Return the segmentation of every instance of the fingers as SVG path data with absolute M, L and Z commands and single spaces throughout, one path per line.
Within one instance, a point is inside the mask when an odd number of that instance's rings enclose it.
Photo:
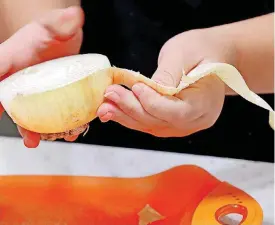
M 12 64 L 11 62 L 11 58 L 10 58 L 8 53 L 4 46 L 1 43 L 0 46 L 0 83 L 4 78 L 7 73 L 8 73 L 11 68 Z
M 154 127 L 158 126 L 166 122 L 162 121 L 161 121 L 148 113 L 144 109 L 141 104 L 135 96 L 132 91 L 130 91 L 126 89 L 119 85 L 111 85 L 113 86 L 109 86 L 106 90 L 105 98 L 106 98 L 111 101 L 122 110 L 125 114 L 138 121 L 144 125 Z
M 48 60 L 69 55 L 76 54 L 79 52 L 82 40 L 82 28 L 84 21 L 84 13 L 80 7 L 70 7 L 66 9 L 58 9 L 46 14 L 36 21 L 29 24 L 22 28 L 6 41 L 0 45 L 0 82 L 11 74 L 26 67 Z M 18 127 L 20 133 L 24 140 L 25 145 L 30 148 L 34 148 L 38 146 L 40 141 L 40 135 L 36 133 L 30 132 Z M 4 112 L 3 108 L 0 104 L 0 115 Z M 70 137 L 67 141 L 72 141 L 76 139 L 76 137 Z
M 80 7 L 70 7 L 66 9 L 60 9 L 54 10 L 36 21 L 29 24 L 19 30 L 10 38 L 0 46 L 0 56 L 4 55 L 9 61 L 5 63 L 6 67 L 12 64 L 11 74 L 26 67 L 52 59 L 78 53 L 82 42 L 82 30 L 81 30 L 84 20 L 84 16 Z M 3 74 L 2 70 L 7 72 L 7 68 L 6 69 L 0 69 L 1 74 Z
M 83 26 L 84 22 L 84 15 L 83 11 L 80 7 L 76 6 L 75 6 L 64 9 L 58 9 L 54 10 L 38 20 L 38 22 L 42 27 L 46 29 L 53 38 L 57 40 L 65 41 L 72 37 Z
M 3 112 L 5 111 L 1 103 L 0 104 L 0 120 L 1 120 Z
M 166 121 L 173 126 L 179 127 L 179 124 L 187 124 L 203 115 L 203 111 L 201 110 L 203 103 L 199 102 L 197 98 L 200 98 L 201 94 L 193 89 L 192 92 L 184 90 L 184 95 L 179 98 L 177 96 L 173 97 L 163 96 L 147 86 L 140 83 L 133 86 L 132 90 L 137 97 L 145 111 L 156 118 Z M 177 87 L 181 81 L 182 77 L 195 67 L 202 61 L 202 57 L 198 54 L 198 55 L 191 54 L 186 47 L 186 40 L 183 40 L 182 35 L 178 35 L 166 42 L 160 53 L 158 63 L 158 67 L 153 76 L 152 79 L 161 84 L 168 86 Z
M 200 117 L 202 112 L 197 110 L 197 107 L 193 104 L 197 102 L 189 97 L 190 96 L 187 92 L 186 96 L 182 99 L 177 98 L 172 96 L 171 97 L 163 96 L 158 93 L 149 87 L 141 83 L 136 85 L 132 89 L 134 93 L 137 97 L 143 107 L 147 112 L 155 117 L 177 126 L 181 123 L 189 122 L 194 119 Z
M 97 114 L 101 121 L 102 122 L 107 122 L 111 120 L 121 124 L 122 125 L 130 129 L 134 129 L 136 130 L 143 131 L 144 129 L 144 125 L 127 115 L 121 110 L 113 104 L 109 102 L 106 102 L 102 104 L 98 110 Z
M 24 142 L 24 145 L 29 148 L 37 148 L 40 142 L 40 134 L 35 133 L 30 131 L 25 130 L 25 129 L 18 126 L 18 130 L 22 137 Z
M 182 77 L 184 68 L 183 67 L 183 61 L 178 51 L 172 52 L 173 54 L 171 57 L 170 49 L 166 50 L 163 50 L 161 59 L 159 61 L 158 67 L 154 74 L 153 73 L 152 79 L 158 83 L 163 84 L 161 85 L 176 87 L 179 85 L 181 78 Z
M 162 85 L 177 87 L 179 84 L 183 75 L 185 75 L 201 61 L 201 56 L 199 55 L 190 57 L 190 53 L 184 46 L 185 43 L 181 35 L 179 35 L 174 37 L 165 43 L 160 52 L 158 62 L 158 67 L 154 74 L 153 73 L 152 79 L 159 83 L 164 84 Z
M 79 135 L 75 135 L 73 136 L 69 136 L 64 138 L 64 140 L 68 141 L 69 142 L 73 142 L 77 140 L 78 136 Z

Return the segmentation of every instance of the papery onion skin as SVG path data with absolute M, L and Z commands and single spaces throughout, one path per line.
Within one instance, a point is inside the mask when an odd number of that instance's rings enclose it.
M 0 83 L 0 101 L 7 112 L 16 124 L 28 130 L 39 133 L 50 134 L 63 133 L 77 128 L 89 123 L 95 118 L 98 107 L 103 103 L 105 90 L 109 85 L 116 84 L 123 84 L 130 88 L 136 83 L 140 82 L 144 83 L 161 94 L 171 96 L 180 92 L 200 79 L 208 75 L 216 75 L 228 86 L 248 101 L 261 107 L 269 111 L 270 115 L 269 125 L 274 129 L 274 110 L 261 98 L 250 90 L 241 75 L 236 68 L 231 65 L 223 63 L 211 63 L 199 65 L 194 69 L 187 76 L 183 74 L 181 81 L 178 87 L 170 87 L 164 86 L 136 72 L 125 69 L 112 67 L 107 57 L 99 54 L 86 54 L 66 57 L 50 61 L 28 68 L 13 75 Z

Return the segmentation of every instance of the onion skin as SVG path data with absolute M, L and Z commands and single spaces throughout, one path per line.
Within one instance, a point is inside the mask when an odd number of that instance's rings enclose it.
M 270 115 L 269 125 L 274 129 L 274 111 L 265 101 L 250 90 L 247 86 L 240 73 L 233 66 L 223 63 L 211 63 L 200 65 L 190 72 L 187 76 L 183 74 L 181 81 L 178 87 L 169 87 L 161 85 L 139 73 L 125 69 L 112 67 L 107 57 L 102 55 L 94 54 L 80 55 L 61 58 L 33 67 L 25 69 L 28 74 L 23 75 L 23 79 L 16 80 L 10 79 L 6 84 L 2 85 L 2 100 L 2 105 L 15 123 L 25 129 L 42 134 L 54 134 L 67 133 L 71 130 L 74 130 L 87 124 L 96 118 L 98 109 L 104 100 L 104 93 L 107 87 L 113 84 L 121 84 L 130 88 L 136 83 L 141 82 L 149 86 L 160 94 L 168 96 L 175 95 L 205 76 L 210 75 L 216 75 L 228 86 L 248 101 L 261 107 L 269 111 Z M 16 94 L 13 96 L 10 92 L 10 88 L 14 88 Z M 26 91 L 24 95 L 20 95 L 20 90 Z M 32 89 L 40 90 L 32 93 Z M 21 85 L 22 80 L 25 84 Z M 42 89 L 46 87 L 51 89 Z M 31 83 L 32 79 L 36 80 Z
M 136 72 L 124 69 L 113 67 L 99 70 L 91 74 L 80 80 L 60 88 L 38 93 L 26 95 L 18 95 L 9 102 L 9 108 L 8 112 L 13 121 L 18 125 L 30 131 L 42 134 L 56 134 L 63 133 L 80 127 L 90 122 L 97 117 L 97 110 L 104 100 L 104 93 L 107 87 L 113 84 L 123 84 L 130 88 L 135 84 L 139 82 L 145 83 L 162 94 L 171 95 L 175 94 L 177 90 L 176 88 L 166 87 L 158 84 L 152 80 Z
M 10 103 L 10 115 L 13 121 L 18 125 L 30 131 L 41 133 L 62 133 L 62 132 L 74 129 L 90 122 L 95 118 L 98 107 L 103 103 L 104 97 L 104 92 L 107 87 L 112 84 L 112 77 L 107 74 L 110 70 L 102 70 L 88 76 L 83 79 L 58 89 L 25 96 L 16 96 Z
M 72 142 L 76 140 L 80 134 L 84 133 L 83 136 L 85 136 L 85 133 L 89 131 L 89 124 L 85 124 L 85 125 L 78 127 L 72 130 L 67 131 L 60 133 L 44 133 L 40 134 L 40 140 L 54 141 L 58 139 L 64 139 L 68 141 Z
M 274 123 L 275 125 L 274 118 L 274 113 L 270 112 L 269 115 L 269 123 L 270 127 L 274 130 Z

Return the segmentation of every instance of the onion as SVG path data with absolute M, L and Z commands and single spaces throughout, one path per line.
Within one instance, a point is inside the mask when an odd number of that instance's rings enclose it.
M 249 89 L 241 75 L 236 68 L 231 65 L 223 63 L 211 63 L 200 65 L 190 72 L 187 76 L 183 74 L 181 82 L 177 88 L 164 86 L 136 72 L 129 70 L 111 66 L 109 59 L 106 56 L 98 54 L 81 54 L 56 59 L 41 63 L 24 69 L 15 73 L 0 83 L 0 101 L 8 114 L 16 124 L 28 130 L 43 134 L 49 134 L 62 133 L 74 130 L 90 122 L 96 118 L 96 113 L 99 106 L 103 103 L 104 97 L 104 92 L 109 85 L 116 84 L 123 84 L 130 88 L 137 82 L 143 82 L 161 94 L 166 95 L 174 95 L 205 76 L 214 74 L 219 77 L 222 81 L 237 93 L 247 100 L 271 112 L 269 123 L 274 130 L 274 111 L 265 101 Z

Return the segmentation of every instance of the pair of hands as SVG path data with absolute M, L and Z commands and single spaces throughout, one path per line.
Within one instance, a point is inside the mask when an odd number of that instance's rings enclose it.
M 102 122 L 115 121 L 128 128 L 144 132 L 160 137 L 182 137 L 210 127 L 214 124 L 221 112 L 225 94 L 225 85 L 215 76 L 207 76 L 174 97 L 162 96 L 144 84 L 135 84 L 131 91 L 126 89 L 119 85 L 109 86 L 106 91 L 106 101 L 98 108 L 98 117 Z M 26 67 L 48 60 L 74 54 L 78 54 L 82 43 L 82 28 L 84 21 L 83 11 L 78 7 L 69 7 L 71 8 L 54 10 L 46 15 L 22 28 L 0 46 L 0 81 L 17 71 Z M 157 69 L 152 79 L 162 84 L 176 87 L 179 83 L 183 72 L 187 73 L 199 64 L 209 62 L 225 62 L 234 64 L 235 56 L 234 45 L 219 36 L 219 30 L 213 32 L 209 29 L 184 32 L 174 37 L 165 44 L 160 52 Z M 31 149 L 37 147 L 40 141 L 40 135 L 18 127 L 20 133 L 24 140 L 24 144 Z M 78 137 L 68 137 L 66 141 L 73 141 Z M 0 115 L 4 111 L 0 103 Z

